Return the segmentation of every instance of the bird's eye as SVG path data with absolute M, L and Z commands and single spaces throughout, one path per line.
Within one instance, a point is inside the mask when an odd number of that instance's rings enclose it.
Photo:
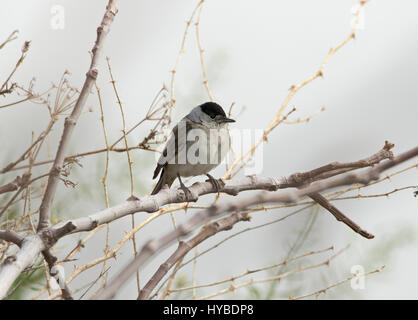
M 211 114 L 210 116 L 213 120 L 216 116 L 215 114 Z

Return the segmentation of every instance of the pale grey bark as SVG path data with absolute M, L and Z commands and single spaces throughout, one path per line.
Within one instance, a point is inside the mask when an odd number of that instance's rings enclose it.
M 44 243 L 40 236 L 36 235 L 34 236 L 30 236 L 26 238 L 22 241 L 21 249 L 14 255 L 7 257 L 3 263 L 0 268 L 0 299 L 2 299 L 6 296 L 9 289 L 15 280 L 21 273 L 26 268 L 33 264 L 41 252 L 41 251 L 45 249 Z

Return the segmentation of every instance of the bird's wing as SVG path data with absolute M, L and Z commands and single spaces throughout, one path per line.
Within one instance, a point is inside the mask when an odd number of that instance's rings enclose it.
M 163 168 L 169 163 L 176 163 L 177 159 L 177 155 L 181 152 L 186 148 L 186 136 L 187 132 L 190 128 L 191 124 L 191 121 L 187 119 L 182 119 L 179 124 L 174 127 L 170 135 L 170 137 L 158 161 L 157 166 L 154 172 L 153 179 L 157 177 L 162 168 Z M 179 132 L 179 125 L 185 125 L 185 132 L 181 132 L 183 130 L 180 130 L 180 134 L 181 136 L 179 141 Z

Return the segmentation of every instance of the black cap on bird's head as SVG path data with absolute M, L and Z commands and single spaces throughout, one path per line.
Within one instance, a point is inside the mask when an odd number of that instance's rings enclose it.
M 217 122 L 222 123 L 235 122 L 235 120 L 228 118 L 225 113 L 221 106 L 219 104 L 212 102 L 207 102 L 201 105 L 200 104 L 200 109 L 212 119 Z

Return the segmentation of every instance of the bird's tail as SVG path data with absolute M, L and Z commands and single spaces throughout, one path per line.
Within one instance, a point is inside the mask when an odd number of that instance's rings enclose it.
M 158 193 L 162 188 L 165 184 L 167 184 L 170 188 L 173 183 L 175 179 L 175 176 L 174 178 L 170 177 L 169 178 L 167 174 L 165 174 L 165 169 L 163 169 L 160 176 L 159 180 L 153 190 L 151 194 L 152 195 L 154 195 Z

